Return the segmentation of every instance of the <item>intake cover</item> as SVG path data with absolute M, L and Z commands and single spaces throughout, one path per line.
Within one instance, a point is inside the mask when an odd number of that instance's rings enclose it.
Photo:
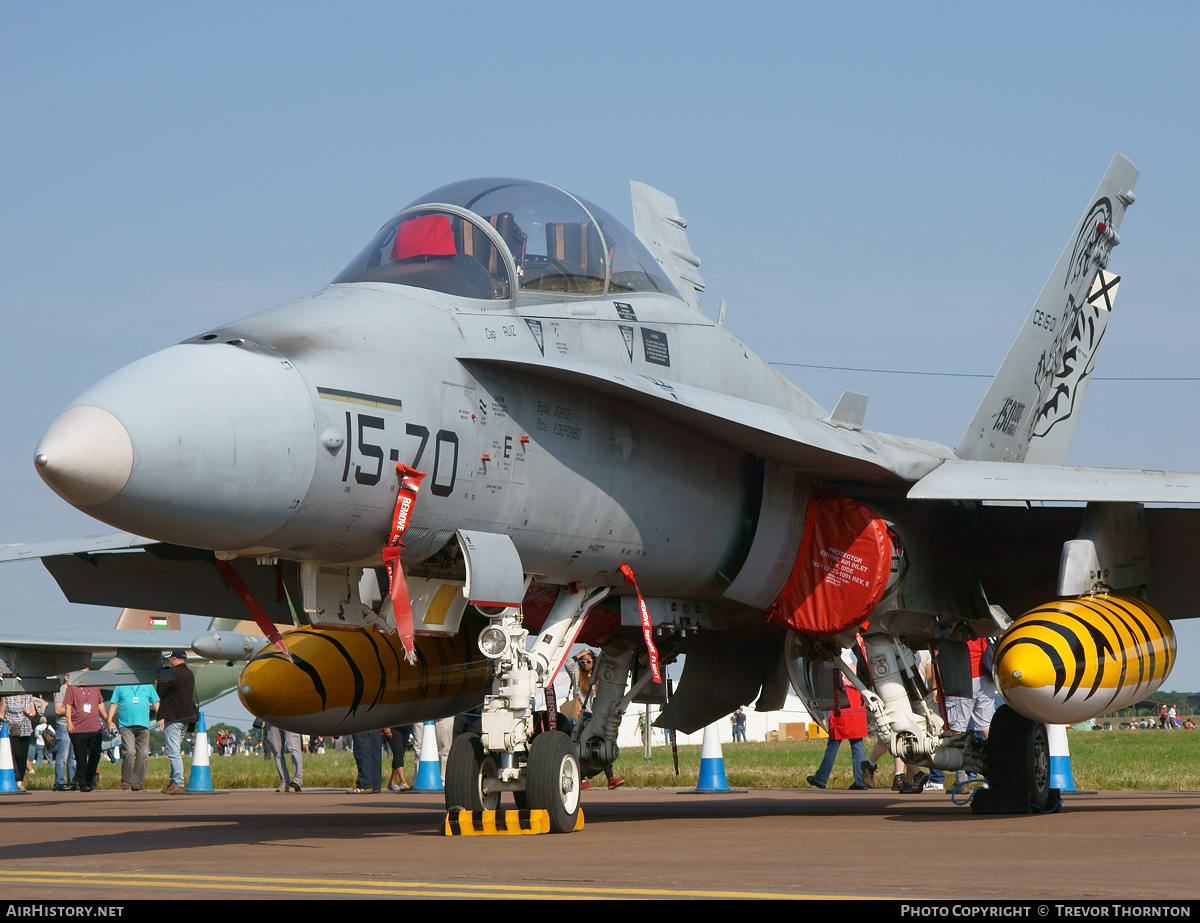
M 851 499 L 815 487 L 809 499 L 804 533 L 797 559 L 788 582 L 765 614 L 780 624 L 807 634 L 832 635 L 860 622 L 873 610 L 883 596 L 890 572 L 892 548 L 887 526 L 871 508 Z

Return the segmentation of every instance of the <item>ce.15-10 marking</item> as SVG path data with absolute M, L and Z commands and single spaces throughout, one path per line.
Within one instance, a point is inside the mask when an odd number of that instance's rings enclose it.
M 346 411 L 346 446 L 356 445 L 361 460 L 374 459 L 374 470 L 364 470 L 361 464 L 354 464 L 354 479 L 356 483 L 369 486 L 378 484 L 384 471 L 384 447 L 368 440 L 370 430 L 386 431 L 385 419 L 377 416 Z M 438 431 L 434 439 L 433 476 L 429 485 L 431 492 L 438 496 L 450 496 L 456 483 L 459 448 L 459 438 L 455 432 L 443 429 Z M 409 423 L 405 425 L 405 435 L 418 437 L 420 441 L 414 457 L 408 465 L 418 471 L 430 438 L 430 430 L 422 425 Z M 348 448 L 341 480 L 345 483 L 349 479 L 353 453 Z M 448 469 L 448 482 L 442 482 L 443 472 L 442 458 L 444 452 L 453 453 Z M 399 449 L 391 448 L 388 452 L 388 459 L 394 463 L 399 461 Z

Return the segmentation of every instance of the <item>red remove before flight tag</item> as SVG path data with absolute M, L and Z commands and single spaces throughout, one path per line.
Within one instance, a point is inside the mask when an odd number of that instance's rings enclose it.
M 389 577 L 389 592 L 398 633 L 405 652 L 405 658 L 410 665 L 416 663 L 412 608 L 400 559 L 403 546 L 402 537 L 410 521 L 420 484 L 426 474 L 400 463 L 396 467 L 400 482 L 389 539 L 382 551 L 382 557 Z
M 644 640 L 647 648 L 650 668 L 654 683 L 663 683 L 659 665 L 659 655 L 653 641 L 650 617 L 648 610 L 631 568 L 628 564 L 622 564 L 619 569 L 626 581 L 634 586 L 638 601 Z

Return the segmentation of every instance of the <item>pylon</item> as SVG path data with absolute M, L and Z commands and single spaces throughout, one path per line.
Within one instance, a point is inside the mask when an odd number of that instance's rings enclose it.
M 413 792 L 440 792 L 444 790 L 435 731 L 435 721 L 427 720 L 423 726 L 422 737 L 416 772 L 412 788 Z
M 1065 725 L 1046 724 L 1049 751 L 1050 769 L 1049 787 L 1065 792 L 1073 792 L 1078 791 L 1074 782 L 1070 761 L 1069 747 Z
M 705 727 L 702 743 L 700 766 L 697 785 L 694 791 L 702 793 L 730 792 L 726 777 L 717 722 Z
M 13 793 L 20 793 L 16 781 L 9 732 L 7 723 L 0 721 L 0 793 L 8 794 Z
M 185 791 L 195 793 L 209 793 L 213 792 L 210 763 L 210 749 L 207 737 L 205 717 L 201 711 L 197 724 L 191 766 Z

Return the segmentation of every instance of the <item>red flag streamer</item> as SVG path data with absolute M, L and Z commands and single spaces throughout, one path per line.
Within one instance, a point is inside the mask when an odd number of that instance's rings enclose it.
M 659 665 L 659 656 L 653 640 L 649 613 L 631 568 L 628 564 L 622 564 L 619 569 L 624 577 L 626 582 L 633 585 L 637 596 L 642 626 L 644 640 L 647 648 L 652 677 L 655 683 L 662 683 L 662 678 Z
M 232 589 L 249 612 L 270 643 L 275 645 L 288 660 L 294 663 L 294 660 L 280 633 L 267 613 L 233 567 L 231 561 L 218 561 L 217 565 L 220 575 Z
M 403 547 L 402 537 L 409 523 L 421 481 L 426 475 L 399 462 L 396 467 L 400 482 L 388 543 L 382 550 L 382 557 L 389 577 L 389 592 L 399 636 L 404 649 L 406 661 L 413 665 L 416 661 L 413 631 L 413 613 L 400 558 Z

